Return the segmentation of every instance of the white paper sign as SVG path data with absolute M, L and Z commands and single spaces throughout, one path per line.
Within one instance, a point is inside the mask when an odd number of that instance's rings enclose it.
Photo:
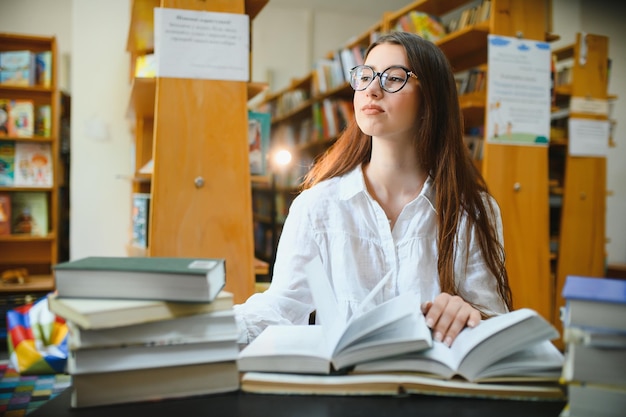
M 606 157 L 608 153 L 609 133 L 609 121 L 605 120 L 598 120 L 574 118 L 570 118 L 568 127 L 569 133 L 569 154 L 573 156 L 583 156 Z
M 540 145 L 547 146 L 550 129 L 550 119 L 551 97 L 550 93 L 551 77 L 551 52 L 549 44 L 544 42 L 492 35 L 489 34 L 488 82 L 487 141 L 500 144 L 531 145 Z
M 572 97 L 570 101 L 570 113 L 583 113 L 588 114 L 608 116 L 609 110 L 609 104 L 608 100 L 604 99 L 599 99 L 583 97 Z
M 156 66 L 156 73 L 158 77 L 249 81 L 249 16 L 245 14 L 234 14 L 164 8 L 154 8 L 154 39 Z

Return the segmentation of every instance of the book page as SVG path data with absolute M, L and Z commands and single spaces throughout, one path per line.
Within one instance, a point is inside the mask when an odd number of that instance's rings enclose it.
M 481 371 L 489 365 L 505 357 L 528 347 L 533 343 L 553 338 L 559 333 L 535 312 L 529 309 L 521 309 L 485 320 L 475 328 L 465 328 L 457 337 L 450 348 L 440 342 L 432 341 L 432 348 L 422 351 L 357 366 L 358 370 L 362 372 L 386 370 L 408 370 L 418 372 L 427 372 L 437 374 L 445 378 L 449 378 L 456 374 L 461 375 L 470 381 L 478 376 Z
M 521 380 L 525 378 L 539 377 L 556 380 L 561 376 L 562 367 L 564 362 L 564 355 L 548 340 L 542 342 L 508 356 L 490 365 L 473 378 L 483 380 L 496 377 L 510 377 L 514 376 Z
M 453 352 L 455 360 L 454 368 L 458 368 L 463 358 L 479 345 L 492 336 L 516 323 L 518 323 L 530 317 L 535 313 L 530 310 L 525 309 L 522 309 L 481 321 L 479 325 L 474 328 L 466 328 L 458 335 L 451 348 Z M 492 357 L 493 362 L 501 357 Z M 497 352 L 491 352 L 495 355 Z
M 337 344 L 343 333 L 347 324 L 342 317 L 340 317 L 338 304 L 333 290 L 327 277 L 320 259 L 317 257 L 304 266 L 306 273 L 307 281 L 311 290 L 313 301 L 316 308 L 316 314 L 324 330 L 324 334 L 331 352 Z
M 416 304 L 416 296 L 412 294 L 402 294 L 383 303 L 363 314 L 355 317 L 349 321 L 347 327 L 337 345 L 335 349 L 335 353 L 355 342 L 367 335 L 372 335 L 377 331 L 405 317 L 415 314 L 416 316 L 422 314 L 419 310 L 419 302 Z M 427 331 L 425 323 L 422 319 L 423 326 Z M 414 332 L 407 330 L 411 335 Z M 384 339 L 384 334 L 379 337 Z M 424 333 L 429 336 L 429 332 Z
M 240 371 L 286 372 L 293 373 L 320 373 L 327 374 L 330 370 L 330 352 L 327 348 L 322 326 L 316 325 L 270 325 L 251 343 L 239 353 L 238 362 Z

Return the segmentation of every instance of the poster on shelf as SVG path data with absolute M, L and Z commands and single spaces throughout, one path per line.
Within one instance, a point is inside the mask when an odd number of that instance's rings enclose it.
M 240 14 L 188 10 L 156 7 L 154 11 L 154 46 L 156 73 L 157 77 L 243 81 L 247 82 L 249 78 L 249 15 Z
M 486 138 L 489 143 L 537 146 L 547 146 L 550 130 L 551 94 L 551 48 L 546 42 L 493 35 L 489 35 L 488 48 L 488 84 Z
M 608 120 L 599 120 L 576 118 L 570 118 L 568 122 L 569 142 L 568 151 L 571 156 L 600 157 L 606 157 L 608 153 L 610 124 Z

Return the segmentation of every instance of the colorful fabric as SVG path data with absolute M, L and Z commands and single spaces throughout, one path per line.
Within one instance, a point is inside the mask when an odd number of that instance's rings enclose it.
M 23 375 L 52 374 L 63 373 L 66 367 L 68 352 L 68 328 L 63 318 L 57 316 L 49 311 L 47 297 L 43 297 L 35 302 L 21 306 L 7 312 L 6 316 L 8 335 L 7 339 L 10 362 L 13 368 Z
M 20 375 L 5 359 L 0 362 L 0 416 L 9 417 L 22 417 L 28 414 L 59 394 L 64 390 L 71 386 L 71 376 L 67 374 L 45 375 L 36 376 L 32 375 L 28 376 Z

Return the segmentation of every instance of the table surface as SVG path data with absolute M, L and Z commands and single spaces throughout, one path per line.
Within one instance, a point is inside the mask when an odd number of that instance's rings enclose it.
M 346 417 L 419 415 L 433 417 L 479 417 L 518 417 L 558 417 L 564 406 L 564 402 L 545 402 L 502 400 L 417 395 L 401 396 L 324 396 L 294 395 L 290 396 L 251 394 L 236 392 L 180 399 L 75 409 L 70 408 L 71 387 L 30 413 L 29 417 L 71 416 L 78 417 L 175 416 L 223 416 L 268 417 L 294 416 L 303 417 L 337 416 Z

